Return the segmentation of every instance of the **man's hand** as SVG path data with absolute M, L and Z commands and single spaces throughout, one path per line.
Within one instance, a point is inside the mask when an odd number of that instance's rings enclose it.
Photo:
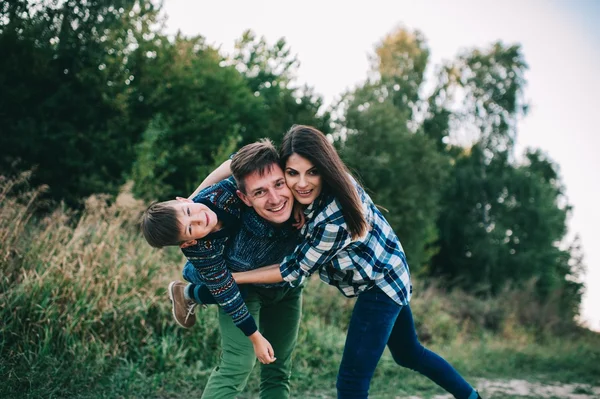
M 254 348 L 255 354 L 259 361 L 263 364 L 268 364 L 273 363 L 276 359 L 274 356 L 274 352 L 272 347 L 268 340 L 266 340 L 258 330 L 256 332 L 249 336 Z

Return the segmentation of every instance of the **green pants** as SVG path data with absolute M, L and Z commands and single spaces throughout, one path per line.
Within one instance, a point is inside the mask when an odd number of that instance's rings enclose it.
M 292 355 L 297 339 L 302 307 L 302 287 L 265 288 L 250 286 L 245 299 L 249 311 L 255 319 L 262 334 L 272 344 L 276 361 L 267 365 L 261 364 L 260 399 L 284 399 L 289 398 L 290 387 L 289 382 L 292 364 Z M 243 391 L 256 360 L 252 343 L 233 322 L 230 316 L 219 309 L 219 319 L 222 341 L 222 351 L 219 364 L 212 372 L 202 396 L 203 399 L 233 399 Z

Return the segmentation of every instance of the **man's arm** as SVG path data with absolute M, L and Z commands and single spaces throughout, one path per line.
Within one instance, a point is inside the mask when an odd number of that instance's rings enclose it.
M 231 175 L 231 170 L 230 168 L 231 160 L 228 159 L 207 176 L 191 195 L 187 198 L 192 199 L 202 190 L 227 178 Z
M 259 283 L 266 284 L 278 283 L 283 281 L 283 278 L 281 274 L 279 264 L 276 264 L 268 266 L 262 267 L 249 271 L 232 273 L 233 278 L 237 284 L 255 284 Z

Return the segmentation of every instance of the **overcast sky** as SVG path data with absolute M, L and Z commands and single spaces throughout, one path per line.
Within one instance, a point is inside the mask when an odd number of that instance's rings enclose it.
M 308 83 L 329 104 L 344 91 L 363 81 L 367 77 L 368 56 L 383 37 L 399 26 L 420 30 L 426 38 L 431 52 L 430 65 L 454 58 L 463 48 L 486 47 L 497 39 L 507 43 L 520 43 L 528 64 L 526 98 L 531 105 L 530 113 L 518 126 L 517 155 L 527 147 L 540 148 L 560 165 L 560 172 L 567 189 L 568 199 L 575 209 L 569 224 L 571 238 L 576 232 L 581 236 L 588 270 L 586 277 L 587 292 L 583 304 L 583 316 L 590 327 L 600 330 L 600 212 L 595 209 L 600 196 L 600 158 L 596 153 L 600 147 L 598 116 L 600 112 L 600 0 L 525 1 L 403 0 L 356 2 L 329 0 L 293 2 L 269 0 L 230 1 L 164 0 L 168 32 L 204 36 L 209 43 L 228 53 L 244 30 L 250 29 L 271 43 L 283 36 L 301 63 L 298 75 L 298 84 Z

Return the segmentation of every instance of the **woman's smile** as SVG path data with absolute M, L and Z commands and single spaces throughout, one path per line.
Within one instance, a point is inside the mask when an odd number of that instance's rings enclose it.
M 299 155 L 294 153 L 287 159 L 285 173 L 286 183 L 291 190 L 296 200 L 301 204 L 308 205 L 316 200 L 322 190 L 322 179 L 317 169 L 311 161 Z

